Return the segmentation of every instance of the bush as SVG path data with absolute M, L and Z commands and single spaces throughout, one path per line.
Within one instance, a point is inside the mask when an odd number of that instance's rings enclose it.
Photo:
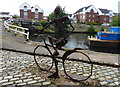
M 101 23 L 91 22 L 89 22 L 88 25 L 101 25 Z
M 104 31 L 104 27 L 102 25 L 100 28 L 100 31 Z
M 91 24 L 87 31 L 90 36 L 94 36 L 95 32 L 95 29 L 93 25 Z
M 43 27 L 45 27 L 48 23 L 48 21 L 41 20 L 40 23 L 42 26 Z
M 119 15 L 115 16 L 112 20 L 112 26 L 120 26 L 120 13 Z
M 82 22 L 77 22 L 78 26 L 80 24 L 85 24 Z

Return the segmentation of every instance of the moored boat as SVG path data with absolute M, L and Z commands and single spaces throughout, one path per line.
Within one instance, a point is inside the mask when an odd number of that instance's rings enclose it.
M 105 32 L 97 32 L 97 37 L 96 38 L 92 37 L 88 37 L 89 42 L 89 46 L 92 47 L 99 47 L 112 48 L 120 49 L 120 27 L 111 27 L 109 32 L 103 31 Z

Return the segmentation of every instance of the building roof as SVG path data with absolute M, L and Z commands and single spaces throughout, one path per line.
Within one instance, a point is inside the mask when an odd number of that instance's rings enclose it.
M 84 8 L 85 8 L 86 11 L 90 6 L 93 6 L 91 5 L 90 5 L 86 7 L 81 8 L 74 13 L 82 12 Z
M 9 12 L 0 12 L 0 14 L 9 14 Z
M 105 9 L 103 9 L 99 8 L 99 10 L 103 13 L 109 13 L 110 11 L 111 10 Z

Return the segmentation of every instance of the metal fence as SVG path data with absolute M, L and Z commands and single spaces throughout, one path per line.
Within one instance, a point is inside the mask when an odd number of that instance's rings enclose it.
M 19 33 L 25 35 L 27 40 L 29 40 L 29 29 L 27 28 L 25 28 L 17 26 L 10 24 L 11 22 L 10 18 L 9 20 L 4 21 L 4 27 L 8 30 L 14 31 L 16 33 L 14 34 Z

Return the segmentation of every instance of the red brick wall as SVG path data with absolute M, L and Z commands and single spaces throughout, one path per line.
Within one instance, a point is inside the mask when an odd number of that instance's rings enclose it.
M 85 15 L 85 22 L 86 24 L 90 22 L 96 22 L 97 23 L 98 22 L 97 19 L 98 18 L 97 13 L 95 13 L 92 9 L 90 12 L 86 12 Z
M 27 11 L 28 15 L 28 19 L 32 20 L 31 19 L 31 10 L 29 10 Z
M 43 18 L 43 13 L 41 12 L 39 12 L 38 16 L 39 14 L 39 20 L 42 20 Z
M 105 15 L 101 15 L 99 16 L 98 17 L 98 22 L 101 23 L 109 23 L 109 16 Z M 106 19 L 106 20 L 103 19 L 107 18 Z
M 20 10 L 20 18 L 24 18 L 24 10 Z
M 34 16 L 34 12 L 31 12 L 31 19 L 35 20 Z
M 28 20 L 33 20 L 31 19 L 35 20 L 35 15 L 34 17 L 35 13 L 34 12 L 30 12 L 32 11 L 30 10 L 27 11 L 28 15 Z M 20 10 L 20 16 L 21 20 L 24 20 L 24 10 Z M 38 13 L 39 17 L 38 15 L 38 20 L 42 20 L 43 18 L 43 13 L 41 12 Z

